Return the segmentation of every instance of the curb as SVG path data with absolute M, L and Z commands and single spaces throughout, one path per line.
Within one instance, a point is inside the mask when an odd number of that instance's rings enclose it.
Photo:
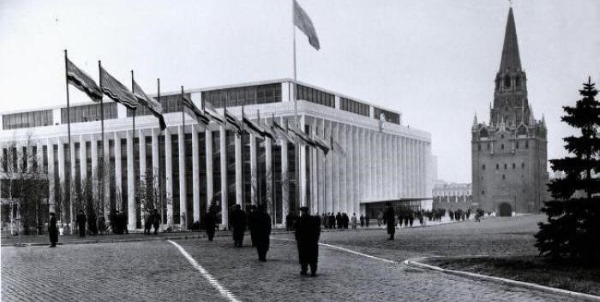
M 418 262 L 418 261 L 433 258 L 468 258 L 464 256 L 452 257 L 437 256 L 439 257 L 422 257 L 405 260 L 403 263 L 408 266 L 437 271 L 443 273 L 474 279 L 478 279 L 486 281 L 491 281 L 507 285 L 518 286 L 524 288 L 531 289 L 554 294 L 566 296 L 571 298 L 582 299 L 588 301 L 600 301 L 600 296 L 593 295 L 577 292 L 536 284 L 498 277 L 483 275 L 475 273 L 446 269 L 439 267 Z M 484 255 L 476 255 L 468 257 L 487 257 Z

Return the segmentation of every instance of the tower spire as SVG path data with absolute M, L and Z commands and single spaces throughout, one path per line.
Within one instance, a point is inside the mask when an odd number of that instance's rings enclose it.
M 500 68 L 499 72 L 503 72 L 506 70 L 517 71 L 521 71 L 521 65 L 518 44 L 516 29 L 512 6 L 511 6 L 509 10 L 505 34 L 504 44 L 503 47 Z

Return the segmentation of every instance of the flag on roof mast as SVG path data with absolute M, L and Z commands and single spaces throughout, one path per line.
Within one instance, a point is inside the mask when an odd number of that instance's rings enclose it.
M 205 128 L 210 122 L 210 120 L 200 109 L 196 107 L 194 103 L 184 94 L 183 97 L 184 112 L 191 116 L 193 118 L 199 123 L 197 124 L 202 124 Z
M 129 109 L 134 110 L 138 108 L 138 102 L 136 96 L 131 92 L 121 83 L 100 66 L 101 86 L 103 92 L 116 102 L 121 103 Z
M 293 15 L 293 19 L 294 25 L 298 27 L 303 33 L 307 35 L 310 45 L 314 47 L 316 50 L 320 50 L 320 44 L 313 24 L 310 18 L 303 8 L 298 4 L 296 0 L 294 0 Z
M 157 101 L 154 98 L 148 97 L 138 84 L 133 79 L 133 86 L 134 88 L 133 93 L 141 105 L 147 107 L 152 113 L 152 114 L 158 118 L 161 130 L 163 130 L 166 128 L 166 124 L 164 118 L 162 114 L 163 110 L 162 105 Z
M 66 57 L 67 67 L 67 79 L 68 83 L 74 86 L 80 90 L 85 93 L 95 102 L 100 102 L 102 98 L 103 94 L 100 88 L 90 76 L 80 69 L 67 58 Z

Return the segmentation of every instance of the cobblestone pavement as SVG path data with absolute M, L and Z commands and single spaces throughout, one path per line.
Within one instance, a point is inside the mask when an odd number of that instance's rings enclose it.
M 396 241 L 387 241 L 385 230 L 374 229 L 357 231 L 323 232 L 321 242 L 396 261 L 394 264 L 327 247 L 320 247 L 319 275 L 315 278 L 299 276 L 296 247 L 291 234 L 280 234 L 273 237 L 267 263 L 257 261 L 256 251 L 250 247 L 248 236 L 244 248 L 234 248 L 230 237 L 218 237 L 213 243 L 202 239 L 176 240 L 207 272 L 241 301 L 514 301 L 570 301 L 565 297 L 449 275 L 406 267 L 400 263 L 407 258 L 430 255 L 456 255 L 473 254 L 514 255 L 535 253 L 532 235 L 541 216 L 528 216 L 515 218 L 491 218 L 480 223 L 466 222 L 426 228 L 398 229 Z M 167 240 L 75 245 L 64 245 L 55 249 L 39 246 L 21 248 L 13 247 L 2 247 L 2 301 L 202 301 L 227 301 Z

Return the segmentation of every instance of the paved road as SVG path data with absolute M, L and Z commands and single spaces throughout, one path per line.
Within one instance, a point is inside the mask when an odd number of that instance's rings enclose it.
M 296 249 L 291 234 L 274 236 L 266 263 L 258 262 L 255 250 L 250 247 L 234 248 L 230 238 L 221 237 L 210 243 L 203 239 L 175 240 L 216 281 L 241 301 L 516 301 L 569 301 L 563 297 L 433 272 L 409 268 L 399 263 L 406 258 L 432 254 L 449 255 L 488 251 L 492 254 L 510 254 L 531 253 L 532 248 L 522 246 L 529 241 L 536 217 L 505 219 L 491 219 L 478 224 L 469 222 L 428 228 L 399 230 L 398 241 L 386 241 L 383 230 L 348 231 L 323 233 L 322 242 L 399 262 L 395 264 L 328 247 L 320 247 L 319 277 L 300 277 Z M 2 247 L 2 301 L 229 301 L 179 251 L 174 245 L 167 241 L 144 241 L 140 242 L 66 245 L 54 249 L 38 246 L 21 248 Z

